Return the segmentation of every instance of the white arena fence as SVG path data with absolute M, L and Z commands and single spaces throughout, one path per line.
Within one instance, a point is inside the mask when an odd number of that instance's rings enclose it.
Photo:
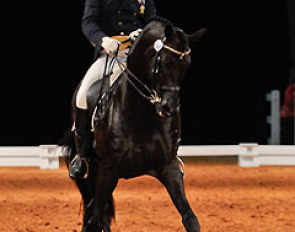
M 211 156 L 237 156 L 239 166 L 244 167 L 275 166 L 291 166 L 295 165 L 295 145 L 261 145 L 254 143 L 241 143 L 237 145 L 183 145 L 179 147 L 178 153 L 180 157 L 194 157 L 198 156 L 202 157 Z M 42 145 L 38 146 L 24 146 L 0 147 L 0 166 L 5 167 L 38 167 L 41 169 L 58 169 L 59 167 L 60 157 L 62 157 L 62 152 L 61 147 L 54 145 Z

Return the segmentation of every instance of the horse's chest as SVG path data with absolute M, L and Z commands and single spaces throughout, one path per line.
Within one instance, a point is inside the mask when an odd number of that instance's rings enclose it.
M 131 137 L 126 137 L 124 138 L 114 138 L 111 142 L 111 148 L 112 152 L 128 155 L 126 156 L 135 156 L 139 154 L 148 153 L 154 152 L 156 144 L 154 142 L 150 141 L 146 141 L 139 139 L 140 138 L 135 139 Z
M 145 143 L 136 141 L 130 138 L 125 138 L 119 139 L 117 138 L 112 141 L 111 149 L 109 155 L 109 160 L 112 161 L 112 165 L 115 165 L 117 174 L 121 177 L 128 178 L 146 173 L 167 160 L 167 152 L 163 149 L 159 148 L 158 144 L 150 141 L 146 141 Z
M 170 144 L 162 138 L 158 137 L 159 138 L 152 137 L 148 138 L 144 136 L 127 136 L 123 138 L 113 138 L 111 141 L 111 152 L 110 150 L 111 155 L 117 156 L 119 160 L 132 160 L 138 162 L 148 162 L 149 160 L 153 162 L 158 159 L 162 156 L 167 156 L 168 153 L 170 153 L 172 144 Z

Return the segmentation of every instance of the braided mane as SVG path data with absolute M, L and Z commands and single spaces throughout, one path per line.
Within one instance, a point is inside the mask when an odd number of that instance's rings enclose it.
M 164 23 L 171 27 L 172 27 L 174 26 L 172 22 L 165 18 L 160 16 L 156 16 L 149 18 L 149 19 L 146 24 L 147 24 L 153 21 L 159 21 Z

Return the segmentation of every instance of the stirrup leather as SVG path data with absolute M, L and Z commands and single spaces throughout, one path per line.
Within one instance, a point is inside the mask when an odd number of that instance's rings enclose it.
M 89 173 L 89 159 L 85 157 L 81 157 L 77 155 L 76 155 L 70 163 L 69 168 L 71 168 L 72 164 L 77 160 L 79 160 L 83 161 L 86 165 L 86 172 L 84 176 L 81 178 L 86 179 L 88 177 Z

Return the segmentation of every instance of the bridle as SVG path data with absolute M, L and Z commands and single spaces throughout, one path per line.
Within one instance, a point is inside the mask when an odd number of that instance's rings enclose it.
M 146 99 L 152 104 L 161 103 L 161 98 L 160 96 L 155 89 L 152 89 L 136 76 L 130 69 L 126 67 L 120 62 L 119 62 L 117 58 L 117 61 L 122 70 L 124 75 L 128 81 L 141 96 Z M 166 37 L 161 38 L 163 39 L 159 39 L 154 42 L 153 46 L 156 52 L 155 57 L 155 62 L 153 72 L 154 79 L 160 73 L 161 69 L 160 70 L 161 64 L 161 58 L 160 54 L 163 49 L 165 49 L 177 55 L 178 55 L 180 60 L 185 56 L 189 55 L 191 51 L 189 48 L 187 51 L 180 51 L 172 47 L 165 44 L 166 40 Z M 180 86 L 161 86 L 161 90 L 168 91 L 179 91 L 181 90 Z M 142 91 L 138 85 L 139 85 L 144 88 L 147 93 L 147 94 Z M 131 75 L 133 79 L 130 78 Z
M 173 53 L 180 56 L 178 57 L 181 59 L 185 56 L 189 54 L 190 54 L 191 50 L 192 49 L 187 49 L 189 50 L 182 52 L 184 51 L 180 51 L 165 44 L 166 38 L 166 37 L 161 38 L 163 39 L 159 39 L 154 42 L 154 47 L 157 53 L 158 53 L 164 48 Z

